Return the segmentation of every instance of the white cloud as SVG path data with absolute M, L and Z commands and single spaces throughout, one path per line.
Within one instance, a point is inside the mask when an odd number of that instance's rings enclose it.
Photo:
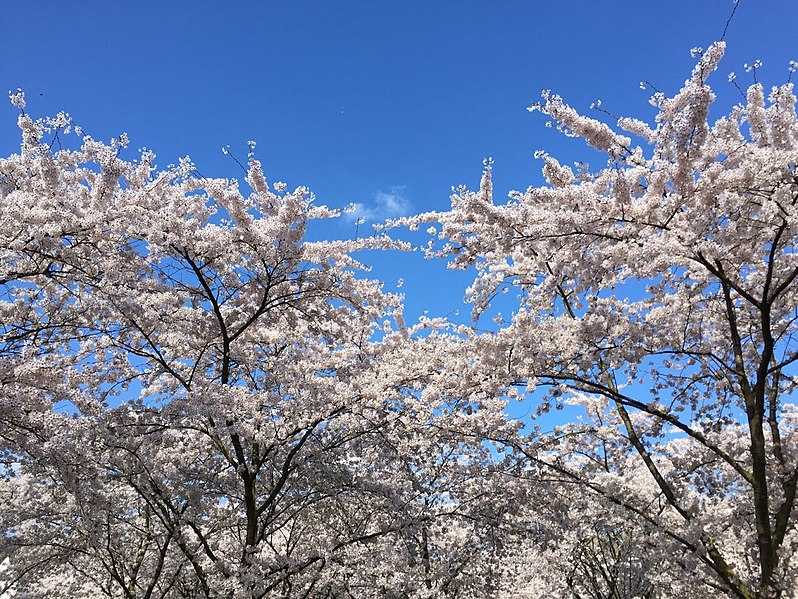
M 345 211 L 347 219 L 353 222 L 357 221 L 364 222 L 370 221 L 375 222 L 382 221 L 386 219 L 410 215 L 413 210 L 412 204 L 404 195 L 405 186 L 395 186 L 389 192 L 379 191 L 375 193 L 371 202 L 367 203 L 358 202 L 350 204 Z

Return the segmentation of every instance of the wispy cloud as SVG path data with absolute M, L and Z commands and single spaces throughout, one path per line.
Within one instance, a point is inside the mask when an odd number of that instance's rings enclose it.
M 346 216 L 350 221 L 362 223 L 369 222 L 377 222 L 396 217 L 406 216 L 412 213 L 413 207 L 411 203 L 405 196 L 405 186 L 394 186 L 388 192 L 380 191 L 375 193 L 371 202 L 367 203 L 359 202 L 350 204 L 345 212 Z

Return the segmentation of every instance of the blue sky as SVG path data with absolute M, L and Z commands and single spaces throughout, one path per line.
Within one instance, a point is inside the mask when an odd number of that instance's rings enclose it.
M 525 110 L 543 88 L 552 88 L 584 111 L 598 97 L 611 112 L 654 116 L 639 82 L 646 78 L 665 91 L 673 93 L 691 69 L 690 47 L 705 46 L 719 37 L 732 6 L 731 0 L 647 2 L 414 2 L 109 2 L 62 0 L 8 3 L 0 21 L 0 87 L 25 89 L 34 115 L 66 110 L 95 137 L 106 138 L 127 130 L 133 150 L 144 145 L 156 151 L 163 166 L 188 153 L 205 175 L 237 176 L 240 170 L 219 151 L 224 143 L 243 156 L 248 138 L 258 140 L 257 152 L 271 178 L 312 187 L 321 202 L 340 207 L 355 201 L 374 219 L 402 212 L 445 209 L 452 184 L 477 185 L 483 156 L 494 156 L 497 194 L 540 182 L 539 167 L 531 154 L 542 147 L 566 162 L 594 157 L 577 141 L 562 138 Z M 728 31 L 729 51 L 715 82 L 726 102 L 735 100 L 725 75 L 733 69 L 744 84 L 743 63 L 763 58 L 762 80 L 782 82 L 788 59 L 798 58 L 798 17 L 794 0 L 743 0 Z M 377 274 L 392 282 L 403 276 L 411 320 L 425 309 L 444 315 L 461 306 L 466 277 L 413 256 L 376 256 Z M 0 154 L 9 154 L 18 146 L 13 109 L 0 109 Z M 326 233 L 337 236 L 352 235 L 353 223 L 342 221 Z

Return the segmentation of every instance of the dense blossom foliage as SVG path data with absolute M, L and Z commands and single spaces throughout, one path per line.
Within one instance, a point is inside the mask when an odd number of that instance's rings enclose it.
M 425 214 L 395 222 L 413 227 L 438 222 L 440 231 L 427 248 L 432 256 L 449 256 L 451 268 L 476 268 L 477 276 L 467 293 L 477 317 L 507 288 L 520 297 L 511 317 L 494 332 L 470 338 L 471 370 L 482 373 L 478 387 L 458 379 L 446 392 L 463 397 L 508 394 L 535 400 L 539 416 L 554 408 L 565 410 L 565 423 L 544 432 L 543 427 L 495 441 L 510 448 L 527 470 L 529 485 L 554 480 L 564 500 L 581 504 L 586 522 L 569 530 L 564 546 L 572 557 L 560 562 L 578 568 L 572 553 L 584 547 L 584 530 L 601 522 L 594 503 L 631 524 L 623 534 L 608 522 L 605 532 L 590 536 L 589 546 L 611 544 L 621 560 L 624 544 L 655 536 L 657 548 L 635 547 L 636 559 L 666 560 L 674 571 L 660 575 L 645 564 L 658 594 L 673 586 L 665 578 L 691 576 L 699 596 L 789 597 L 795 585 L 798 545 L 794 517 L 798 465 L 795 403 L 798 278 L 798 127 L 793 86 L 789 81 L 766 93 L 761 82 L 749 86 L 743 103 L 711 122 L 715 94 L 707 81 L 724 53 L 725 43 L 717 42 L 704 51 L 682 88 L 671 98 L 659 92 L 650 99 L 658 111 L 652 124 L 631 118 L 617 119 L 617 128 L 579 113 L 549 90 L 530 110 L 544 113 L 565 135 L 579 137 L 610 158 L 601 171 L 574 170 L 540 151 L 546 185 L 512 193 L 507 204 L 494 205 L 491 163 L 486 163 L 479 190 L 455 189 L 451 212 Z M 602 591 L 590 596 L 641 596 L 641 592 Z
M 540 151 L 546 185 L 512 193 L 507 203 L 494 204 L 492 163 L 487 160 L 478 190 L 455 188 L 451 210 L 398 219 L 391 226 L 425 227 L 432 236 L 426 251 L 476 275 L 467 292 L 475 317 L 513 301 L 512 314 L 490 330 L 427 318 L 405 325 L 400 297 L 365 275 L 357 251 L 407 248 L 386 235 L 340 241 L 307 241 L 307 226 L 339 212 L 316 204 L 309 190 L 269 182 L 251 150 L 243 181 L 203 178 L 188 158 L 161 170 L 148 150 L 129 160 L 125 135 L 104 144 L 84 134 L 65 114 L 38 120 L 27 115 L 24 94 L 12 92 L 22 138 L 20 152 L 0 161 L 0 597 L 75 598 L 457 597 L 742 598 L 792 597 L 798 584 L 795 496 L 798 484 L 798 410 L 795 405 L 798 303 L 798 126 L 792 82 L 770 90 L 755 82 L 727 115 L 710 120 L 716 96 L 708 83 L 726 48 L 720 41 L 699 54 L 694 71 L 673 98 L 656 92 L 654 122 L 622 117 L 614 125 L 582 115 L 550 90 L 531 109 L 609 157 L 603 170 L 573 169 Z M 531 405 L 530 418 L 512 417 Z
M 421 370 L 439 361 L 417 330 L 402 326 L 400 297 L 382 290 L 380 282 L 355 276 L 360 268 L 353 251 L 398 246 L 386 237 L 312 243 L 303 239 L 310 220 L 335 216 L 336 212 L 314 204 L 309 190 L 268 184 L 259 162 L 251 156 L 245 178 L 251 192 L 242 194 L 237 181 L 202 178 L 187 158 L 165 170 L 155 170 L 153 154 L 144 150 L 137 161 L 123 160 L 124 136 L 108 145 L 82 135 L 79 148 L 54 150 L 52 142 L 72 128 L 66 115 L 35 121 L 21 112 L 22 151 L 0 162 L 0 323 L 0 432 L 3 469 L 0 490 L 4 590 L 26 597 L 166 597 L 367 596 L 431 596 L 434 586 L 465 589 L 482 585 L 471 545 L 489 545 L 490 517 L 503 507 L 484 500 L 480 465 L 491 459 L 476 437 L 458 434 L 457 411 L 420 396 Z M 24 97 L 16 93 L 12 102 L 24 110 Z

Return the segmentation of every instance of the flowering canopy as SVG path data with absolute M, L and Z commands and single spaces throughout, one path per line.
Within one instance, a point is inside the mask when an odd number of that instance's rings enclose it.
M 450 211 L 397 219 L 392 226 L 429 226 L 428 254 L 477 273 L 467 293 L 478 319 L 503 289 L 514 288 L 519 298 L 511 318 L 488 333 L 430 318 L 406 327 L 399 297 L 359 273 L 358 250 L 403 248 L 387 236 L 313 243 L 304 238 L 309 222 L 338 212 L 315 204 L 308 189 L 269 183 L 251 151 L 245 181 L 202 178 L 189 159 L 158 171 L 151 151 L 126 161 L 124 135 L 106 145 L 78 132 L 80 147 L 62 147 L 60 137 L 75 129 L 66 115 L 36 121 L 26 114 L 23 94 L 11 94 L 20 113 L 21 151 L 0 161 L 0 525 L 0 591 L 28 597 L 690 597 L 787 597 L 797 584 L 795 502 L 798 473 L 795 392 L 798 204 L 798 126 L 792 82 L 766 91 L 755 82 L 726 116 L 709 120 L 715 96 L 708 82 L 725 50 L 721 41 L 702 52 L 688 80 L 672 98 L 656 92 L 654 123 L 623 117 L 613 126 L 580 114 L 552 91 L 530 108 L 609 157 L 599 172 L 571 168 L 540 151 L 546 185 L 512 193 L 507 204 L 494 204 L 492 163 L 487 161 L 478 190 L 456 188 Z M 514 398 L 536 406 L 530 421 L 512 419 L 505 408 Z M 538 419 L 553 408 L 567 413 L 548 431 Z
M 580 114 L 549 90 L 529 110 L 542 112 L 566 135 L 579 137 L 608 156 L 607 167 L 597 172 L 577 171 L 540 151 L 546 185 L 512 193 L 506 205 L 493 204 L 492 164 L 486 163 L 479 190 L 455 189 L 451 212 L 425 214 L 394 222 L 415 227 L 434 220 L 442 229 L 428 247 L 429 255 L 450 257 L 450 267 L 478 270 L 468 295 L 477 317 L 506 286 L 520 290 L 520 300 L 510 320 L 496 332 L 472 338 L 473 368 L 484 373 L 478 389 L 463 384 L 449 392 L 461 395 L 546 390 L 537 394 L 539 414 L 553 407 L 580 407 L 582 416 L 547 433 L 502 439 L 528 467 L 625 511 L 643 526 L 658 531 L 672 546 L 681 567 L 704 569 L 708 586 L 741 597 L 776 596 L 793 585 L 796 542 L 793 515 L 797 479 L 795 406 L 788 401 L 795 388 L 796 331 L 798 208 L 798 126 L 792 82 L 774 87 L 766 100 L 763 85 L 755 82 L 745 93 L 745 102 L 711 123 L 709 115 L 715 96 L 707 81 L 723 55 L 725 44 L 718 41 L 702 54 L 688 79 L 673 98 L 657 92 L 650 101 L 658 109 L 653 125 L 634 118 L 618 118 L 616 127 Z
M 238 181 L 202 178 L 188 159 L 162 171 L 155 170 L 153 153 L 144 151 L 136 162 L 122 159 L 124 136 L 106 145 L 83 135 L 79 148 L 54 150 L 50 140 L 72 128 L 66 116 L 35 121 L 23 112 L 20 118 L 21 152 L 0 161 L 1 409 L 3 476 L 0 482 L 5 587 L 32 597 L 204 597 L 327 596 L 360 587 L 375 595 L 429 593 L 434 585 L 467 588 L 475 558 L 462 548 L 486 532 L 463 518 L 475 511 L 502 508 L 485 504 L 473 473 L 490 456 L 478 443 L 451 432 L 431 433 L 435 421 L 443 428 L 454 412 L 419 398 L 423 358 L 433 353 L 427 340 L 414 341 L 416 328 L 394 330 L 389 322 L 401 319 L 400 297 L 383 291 L 380 282 L 358 277 L 357 250 L 400 246 L 386 237 L 324 242 L 304 241 L 309 221 L 336 216 L 335 211 L 314 204 L 309 190 L 268 184 L 259 162 L 251 155 L 245 176 L 251 193 L 241 193 Z M 373 545 L 405 564 L 407 574 L 371 554 Z M 449 534 L 445 521 L 464 521 L 457 535 Z M 437 546 L 447 546 L 444 561 L 431 554 Z M 23 110 L 23 97 L 11 98 Z

